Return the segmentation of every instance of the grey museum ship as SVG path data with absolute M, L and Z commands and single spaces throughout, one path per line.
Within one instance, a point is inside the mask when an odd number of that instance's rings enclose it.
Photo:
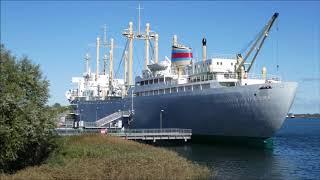
M 113 63 L 114 39 L 106 40 L 106 30 L 102 41 L 98 36 L 96 43 L 96 71 L 91 73 L 89 53 L 85 55 L 86 69 L 82 77 L 73 77 L 72 81 L 77 87 L 66 92 L 66 96 L 75 109 L 77 120 L 80 124 L 92 122 L 97 126 L 103 126 L 109 128 L 177 128 L 192 129 L 193 135 L 219 136 L 230 137 L 248 137 L 266 139 L 273 136 L 282 125 L 293 102 L 296 93 L 297 83 L 281 81 L 280 77 L 267 74 L 267 70 L 263 66 L 261 74 L 252 74 L 250 71 L 278 15 L 276 12 L 263 28 L 259 35 L 252 41 L 245 54 L 238 54 L 231 58 L 221 57 L 207 58 L 206 46 L 207 42 L 205 38 L 202 39 L 202 59 L 197 61 L 193 58 L 192 49 L 180 43 L 176 35 L 173 36 L 171 58 L 165 57 L 163 61 L 158 61 L 158 43 L 159 35 L 150 29 L 150 24 L 147 23 L 144 32 L 140 32 L 140 18 L 137 32 L 133 30 L 133 23 L 129 22 L 129 27 L 122 32 L 127 41 L 122 54 L 121 63 L 124 67 L 123 79 L 114 77 Z M 137 76 L 133 83 L 133 45 L 136 40 L 144 41 L 144 65 L 141 75 Z M 103 61 L 100 62 L 100 49 L 104 49 Z M 102 64 L 102 71 L 98 70 Z

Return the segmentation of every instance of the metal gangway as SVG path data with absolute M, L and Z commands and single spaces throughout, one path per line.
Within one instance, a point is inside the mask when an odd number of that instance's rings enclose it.
M 98 120 L 94 122 L 89 122 L 83 121 L 85 122 L 80 123 L 80 127 L 89 128 L 91 128 L 96 129 L 96 128 L 100 129 L 113 122 L 123 118 L 129 118 L 131 115 L 132 114 L 131 111 L 118 111 L 114 113 L 113 113 Z

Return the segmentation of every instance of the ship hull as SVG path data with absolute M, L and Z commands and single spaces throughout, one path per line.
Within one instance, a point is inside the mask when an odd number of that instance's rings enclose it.
M 273 136 L 278 129 L 280 129 L 293 102 L 297 86 L 297 83 L 291 82 L 285 82 L 281 83 L 273 83 L 269 89 L 261 88 L 265 85 L 255 85 L 228 87 L 214 88 L 187 92 L 183 92 L 153 96 L 147 96 L 129 97 L 117 102 L 95 105 L 109 113 L 102 113 L 97 115 L 97 118 L 106 115 L 117 109 L 126 110 L 131 109 L 133 104 L 134 114 L 133 121 L 130 125 L 131 128 L 183 128 L 192 129 L 193 135 L 219 136 L 240 137 L 249 137 L 265 139 Z M 85 110 L 86 115 L 92 117 L 92 111 Z

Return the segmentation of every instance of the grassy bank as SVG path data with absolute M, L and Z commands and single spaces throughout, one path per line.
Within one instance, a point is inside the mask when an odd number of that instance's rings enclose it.
M 12 175 L 1 175 L 0 179 L 204 179 L 209 177 L 209 172 L 208 168 L 193 163 L 179 156 L 177 153 L 161 148 L 108 136 L 98 135 L 86 135 L 82 136 L 65 137 L 60 139 L 61 146 L 54 152 L 46 162 L 40 166 L 27 168 Z

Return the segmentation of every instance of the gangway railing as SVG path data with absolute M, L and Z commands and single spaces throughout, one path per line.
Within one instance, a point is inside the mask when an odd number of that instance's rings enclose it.
M 122 116 L 122 112 L 116 112 L 114 113 L 109 115 L 96 121 L 95 124 L 96 122 L 97 127 L 100 127 L 110 123 L 121 118 Z
M 163 129 L 134 129 L 118 130 L 114 129 L 108 130 L 108 134 L 115 136 L 121 137 L 126 139 L 135 140 L 153 140 L 154 142 L 157 140 L 162 140 L 179 139 L 183 139 L 186 141 L 191 138 L 192 134 L 192 130 L 190 129 L 167 128 L 166 128 L 161 128 Z
M 62 128 L 57 128 L 56 131 L 59 135 L 63 136 L 78 135 L 85 134 L 100 133 L 118 137 L 125 139 L 132 140 L 151 140 L 154 142 L 157 140 L 182 140 L 186 141 L 191 139 L 192 134 L 192 130 L 190 129 L 167 128 L 157 129 L 103 129 L 84 129 Z
M 87 124 L 91 127 L 101 127 L 113 122 L 114 121 L 115 121 L 121 118 L 126 117 L 130 117 L 131 113 L 130 111 L 118 111 L 100 119 L 91 124 Z

